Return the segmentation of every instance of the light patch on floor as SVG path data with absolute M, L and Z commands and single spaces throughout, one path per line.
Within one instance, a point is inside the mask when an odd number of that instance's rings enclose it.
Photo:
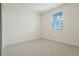
M 3 55 L 6 56 L 79 56 L 79 47 L 75 47 L 75 46 L 68 45 L 61 43 L 56 42 L 51 40 L 43 39 L 36 39 L 38 40 L 33 40 L 20 43 L 6 46 L 3 51 Z

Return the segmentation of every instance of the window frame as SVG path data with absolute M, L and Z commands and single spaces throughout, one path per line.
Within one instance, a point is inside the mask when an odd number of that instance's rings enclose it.
M 64 12 L 60 11 L 59 12 L 53 13 L 52 16 L 52 26 L 53 30 L 59 30 L 63 30 L 63 22 L 64 16 Z M 62 25 L 60 27 L 59 25 L 61 24 L 59 24 L 57 28 L 55 28 L 55 23 L 54 22 L 55 20 L 53 15 L 58 14 L 58 13 L 62 13 L 62 17 L 61 15 L 62 19 L 63 20 L 58 20 L 60 21 Z M 58 27 L 59 27 L 61 28 L 59 29 Z M 57 17 L 57 16 L 56 15 L 56 17 Z M 56 21 L 57 21 L 57 20 L 56 19 Z

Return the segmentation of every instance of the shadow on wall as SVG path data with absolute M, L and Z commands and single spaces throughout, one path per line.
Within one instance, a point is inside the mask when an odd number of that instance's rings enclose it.
M 1 3 L 0 5 L 0 55 L 1 57 L 2 45 L 2 31 L 1 31 L 2 29 L 1 24 L 2 24 L 1 21 L 1 17 L 2 19 L 1 14 Z

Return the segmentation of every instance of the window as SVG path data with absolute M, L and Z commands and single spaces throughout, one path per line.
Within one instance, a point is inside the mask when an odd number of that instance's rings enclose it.
M 57 13 L 56 13 L 52 15 L 53 17 L 53 18 L 52 21 L 53 19 L 52 23 L 53 29 L 57 30 L 61 30 L 63 27 L 63 12 L 59 12 Z

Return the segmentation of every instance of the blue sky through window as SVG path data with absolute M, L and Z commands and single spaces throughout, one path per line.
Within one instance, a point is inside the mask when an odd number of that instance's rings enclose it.
M 63 12 L 59 12 L 54 14 L 53 15 L 53 21 L 52 25 L 54 29 L 62 29 L 63 23 L 63 18 L 62 20 L 63 14 Z

